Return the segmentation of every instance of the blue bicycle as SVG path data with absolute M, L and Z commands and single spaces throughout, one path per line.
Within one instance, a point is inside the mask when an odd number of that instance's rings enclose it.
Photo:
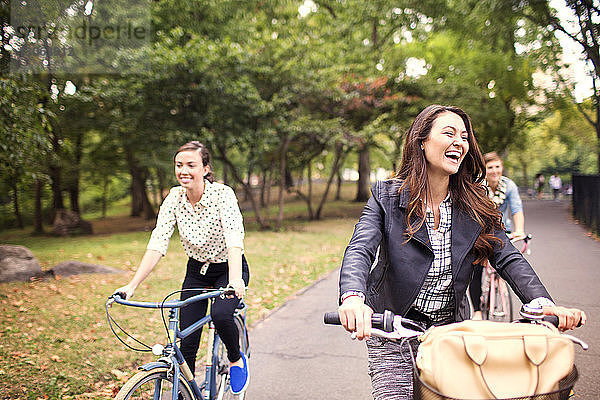
M 129 348 L 140 351 L 150 351 L 159 357 L 156 361 L 148 363 L 139 367 L 139 372 L 128 380 L 116 396 L 117 400 L 135 399 L 210 400 L 243 399 L 245 392 L 235 395 L 231 392 L 229 382 L 229 362 L 226 349 L 214 327 L 210 313 L 182 331 L 179 330 L 179 309 L 191 303 L 208 299 L 212 302 L 217 297 L 234 295 L 234 290 L 229 289 L 193 289 L 203 292 L 184 301 L 140 302 L 124 300 L 119 294 L 110 295 L 106 303 L 106 310 L 110 328 L 118 339 Z M 137 342 L 145 348 L 141 349 L 133 347 L 123 341 L 114 329 L 113 325 L 129 336 L 116 322 L 109 313 L 109 307 L 113 302 L 128 306 L 168 310 L 168 326 L 165 320 L 168 341 L 166 345 L 156 344 L 151 347 L 133 338 Z M 177 339 L 183 339 L 204 326 L 208 324 L 208 343 L 205 361 L 205 379 L 201 384 L 197 384 L 177 344 Z M 246 310 L 245 302 L 241 301 L 234 315 L 234 321 L 239 333 L 241 351 L 249 358 L 249 340 L 246 325 Z

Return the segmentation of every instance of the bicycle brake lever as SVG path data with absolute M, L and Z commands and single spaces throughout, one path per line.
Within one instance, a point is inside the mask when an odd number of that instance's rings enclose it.
M 563 334 L 561 335 L 571 340 L 572 342 L 581 346 L 583 350 L 588 350 L 589 348 L 588 344 L 582 340 L 574 336 L 567 334 Z
M 418 336 L 422 334 L 423 332 L 422 328 L 405 319 L 398 315 L 395 315 L 393 322 L 394 332 L 402 337 L 409 337 Z

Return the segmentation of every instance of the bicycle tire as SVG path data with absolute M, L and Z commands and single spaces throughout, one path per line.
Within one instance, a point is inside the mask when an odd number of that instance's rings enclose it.
M 216 394 L 215 398 L 218 400 L 243 400 L 245 396 L 245 392 L 236 395 L 231 392 L 229 385 L 229 360 L 227 357 L 227 351 L 221 339 L 216 334 L 215 339 L 216 356 L 213 363 L 216 367 Z M 234 315 L 234 322 L 238 331 L 240 350 L 249 359 L 249 342 L 247 329 L 244 329 L 244 325 L 243 318 L 239 315 Z
M 482 293 L 480 303 L 480 307 L 482 314 L 482 319 L 488 320 L 489 318 L 490 296 L 489 291 L 490 293 L 490 278 L 488 274 L 484 270 L 482 278 Z
M 507 302 L 507 308 L 506 313 L 507 315 L 505 319 L 508 322 L 512 322 L 514 317 L 513 306 L 513 297 L 510 288 L 505 280 L 501 280 L 501 285 L 503 286 L 503 290 L 505 290 Z
M 139 372 L 127 381 L 115 397 L 115 400 L 126 400 L 153 399 L 157 382 L 161 383 L 161 388 L 160 399 L 171 399 L 171 390 L 173 383 L 172 377 L 168 376 L 168 367 L 162 367 L 146 371 Z M 180 378 L 179 381 L 179 399 L 186 400 L 194 400 L 194 396 L 186 381 Z M 167 383 L 166 387 L 162 387 L 163 383 Z
M 496 277 L 496 282 L 494 292 L 489 295 L 494 297 L 494 308 L 492 311 L 488 305 L 487 312 L 487 319 L 494 321 L 505 322 L 511 322 L 513 314 L 512 299 L 510 291 L 506 282 L 499 277 Z

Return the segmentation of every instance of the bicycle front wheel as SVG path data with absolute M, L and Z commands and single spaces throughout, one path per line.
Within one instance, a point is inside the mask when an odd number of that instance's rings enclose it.
M 150 370 L 151 371 L 141 371 L 128 380 L 116 396 L 114 400 L 136 400 L 155 399 L 168 400 L 172 399 L 173 385 L 173 380 L 171 376 L 168 376 L 168 368 L 164 367 Z M 193 400 L 194 397 L 187 383 L 183 379 L 179 379 L 179 399 L 186 400 Z

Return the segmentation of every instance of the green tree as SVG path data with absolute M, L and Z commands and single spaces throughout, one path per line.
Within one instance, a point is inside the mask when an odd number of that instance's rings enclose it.
M 592 102 L 583 104 L 575 102 L 583 118 L 594 128 L 597 138 L 600 139 L 600 6 L 594 0 L 564 0 L 563 4 L 572 14 L 572 18 L 560 20 L 556 9 L 552 8 L 549 1 L 543 0 L 515 1 L 511 2 L 518 14 L 532 22 L 544 30 L 547 36 L 554 35 L 555 31 L 567 36 L 571 40 L 579 45 L 590 68 L 588 72 L 592 80 L 593 87 Z M 597 170 L 600 174 L 600 148 L 597 148 Z M 558 79 L 564 82 L 557 69 L 548 69 L 559 75 Z M 572 91 L 567 91 L 568 95 Z
M 0 143 L 0 176 L 3 182 L 11 191 L 15 218 L 18 227 L 23 227 L 23 220 L 20 207 L 19 192 L 19 186 L 27 176 L 35 184 L 35 213 L 34 228 L 36 233 L 43 233 L 41 195 L 43 186 L 47 175 L 44 160 L 51 151 L 51 144 L 48 137 L 45 133 L 44 127 L 52 116 L 38 101 L 43 88 L 39 87 L 35 81 L 27 81 L 7 78 L 0 80 L 0 135 L 2 139 Z

